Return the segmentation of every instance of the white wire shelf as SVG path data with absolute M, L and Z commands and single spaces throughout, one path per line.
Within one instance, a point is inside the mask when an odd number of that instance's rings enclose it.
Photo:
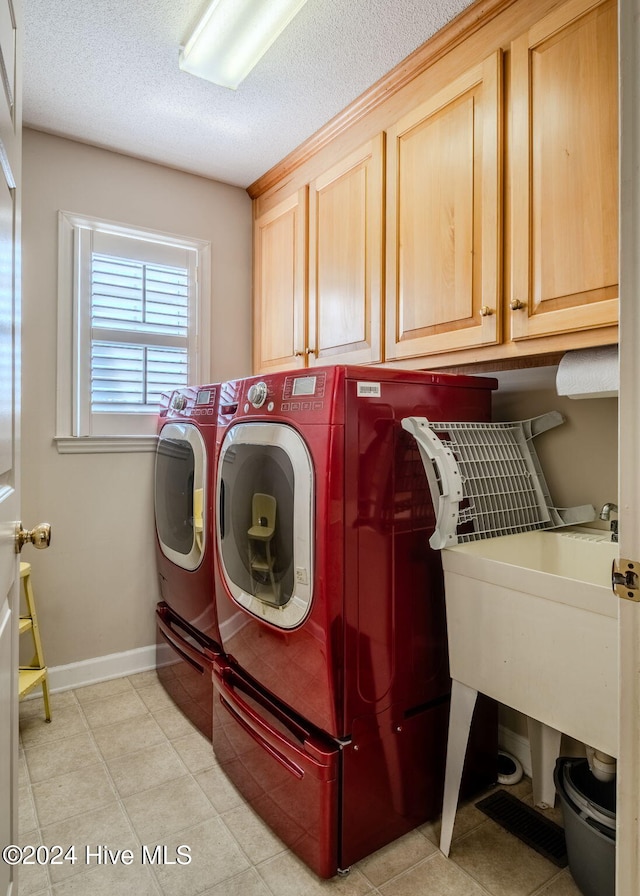
M 438 549 L 459 543 L 528 531 L 584 523 L 595 518 L 595 509 L 590 505 L 568 508 L 558 508 L 553 505 L 542 469 L 533 445 L 534 437 L 564 422 L 562 415 L 554 411 L 528 420 L 504 423 L 474 423 L 432 422 L 422 417 L 403 418 L 402 426 L 416 438 L 436 512 L 436 528 L 430 540 L 431 547 Z

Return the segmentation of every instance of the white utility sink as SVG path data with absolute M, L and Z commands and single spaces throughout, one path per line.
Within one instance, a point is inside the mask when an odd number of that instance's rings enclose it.
M 558 530 L 534 531 L 455 545 L 442 551 L 451 674 L 453 682 L 440 848 L 448 856 L 468 736 L 478 691 L 528 716 L 534 800 L 537 805 L 553 805 L 555 792 L 552 775 L 562 732 L 613 757 L 617 755 L 618 690 L 617 683 L 617 624 L 618 600 L 611 590 L 611 566 L 618 553 L 618 545 L 596 530 L 570 528 Z
M 618 601 L 611 589 L 611 567 L 619 546 L 598 530 L 574 529 L 528 532 L 458 545 L 442 551 L 445 582 L 451 677 L 605 753 L 617 756 L 617 623 Z

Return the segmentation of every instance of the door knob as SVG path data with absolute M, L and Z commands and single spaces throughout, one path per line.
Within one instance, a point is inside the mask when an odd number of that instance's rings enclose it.
M 21 522 L 16 525 L 15 542 L 15 552 L 19 553 L 24 545 L 29 542 L 39 549 L 47 548 L 50 544 L 51 538 L 51 525 L 48 523 L 42 523 L 38 525 L 31 530 L 24 530 Z

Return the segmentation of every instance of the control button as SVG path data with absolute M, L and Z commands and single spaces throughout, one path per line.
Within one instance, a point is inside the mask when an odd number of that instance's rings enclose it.
M 270 412 L 274 410 L 274 402 L 272 401 L 270 401 L 267 406 L 267 410 Z
M 172 408 L 176 410 L 180 411 L 184 410 L 187 405 L 187 400 L 186 396 L 179 394 L 175 394 L 172 399 L 171 404 Z
M 252 384 L 249 388 L 247 395 L 249 401 L 255 409 L 262 407 L 267 398 L 267 384 L 263 381 L 259 381 L 259 382 Z
M 243 409 L 246 414 L 249 410 L 249 404 L 247 403 L 245 403 Z

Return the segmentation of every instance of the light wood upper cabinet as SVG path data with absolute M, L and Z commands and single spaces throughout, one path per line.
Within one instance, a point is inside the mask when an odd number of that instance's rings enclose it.
M 446 367 L 498 361 L 520 365 L 528 358 L 616 342 L 618 314 L 618 60 L 616 0 L 484 0 L 469 7 L 463 38 L 454 21 L 449 42 L 435 41 L 432 57 L 416 59 L 414 75 L 400 65 L 388 92 L 377 87 L 354 104 L 352 124 L 328 123 L 328 134 L 299 153 L 298 168 L 285 161 L 276 180 L 255 199 L 255 372 L 332 363 L 389 363 L 403 368 Z
M 617 21 L 615 0 L 596 3 L 591 0 L 570 0 L 514 41 L 511 48 L 511 244 L 512 276 L 509 300 L 517 309 L 510 312 L 510 336 L 515 340 L 600 327 L 617 323 L 618 275 L 618 204 Z
M 387 197 L 386 358 L 392 360 L 496 343 L 501 339 L 500 291 L 501 285 L 501 186 L 502 56 L 499 50 L 402 118 L 387 132 Z
M 383 248 L 383 135 L 378 136 L 312 181 L 309 192 L 309 304 L 308 365 L 332 363 L 373 363 L 381 360 L 381 324 Z
M 307 189 L 302 188 L 256 219 L 254 225 L 254 370 L 259 373 L 304 366 L 307 328 L 306 314 L 307 228 Z
M 383 245 L 383 135 L 378 135 L 302 188 L 255 219 L 254 244 L 254 372 L 265 372 L 330 363 L 373 363 L 381 361 L 381 334 Z

